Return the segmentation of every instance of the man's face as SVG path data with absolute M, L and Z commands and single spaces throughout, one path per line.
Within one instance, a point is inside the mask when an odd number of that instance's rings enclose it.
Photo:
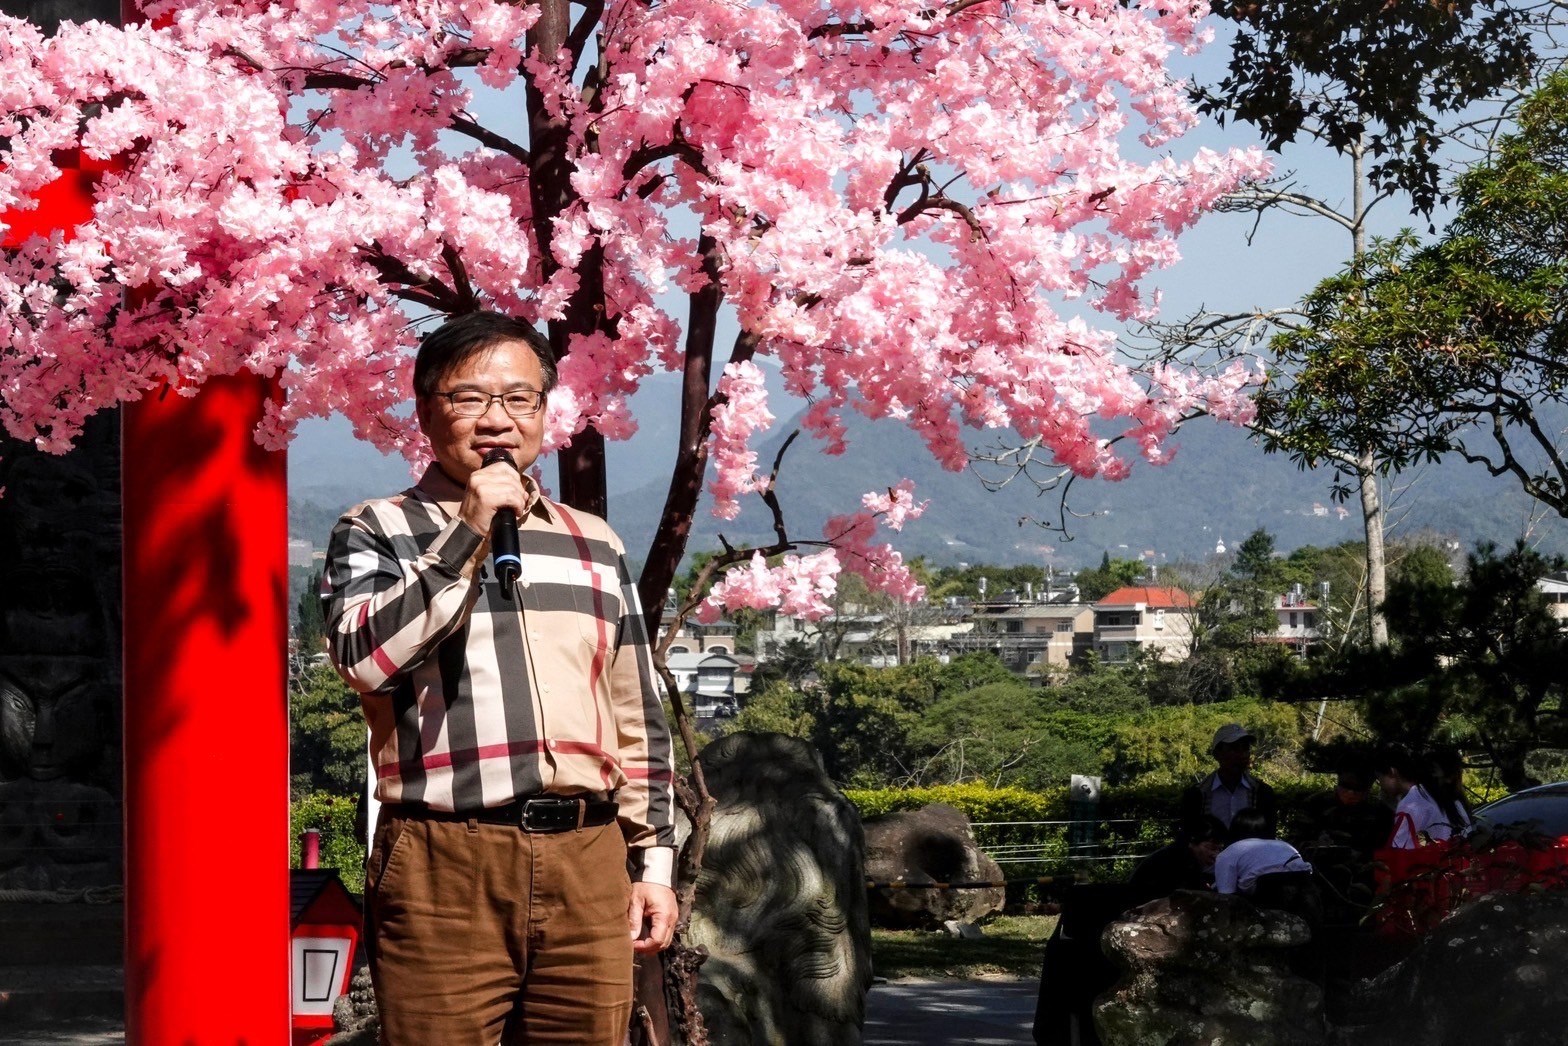
M 1240 773 L 1244 773 L 1250 768 L 1252 745 L 1250 739 L 1218 745 L 1215 755 L 1219 770 Z
M 499 400 L 493 400 L 481 417 L 457 416 L 445 395 L 421 397 L 416 409 L 421 429 L 429 440 L 437 462 L 451 479 L 465 486 L 473 472 L 482 467 L 485 454 L 492 449 L 504 449 L 521 471 L 532 466 L 540 453 L 545 413 L 543 404 L 535 414 L 517 419 L 507 414 Z M 477 355 L 440 377 L 435 388 L 438 394 L 471 389 L 493 395 L 525 389 L 538 390 L 544 386 L 539 359 L 525 342 L 506 340 Z

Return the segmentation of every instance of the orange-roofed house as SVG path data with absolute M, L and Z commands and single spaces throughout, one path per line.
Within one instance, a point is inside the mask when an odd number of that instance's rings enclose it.
M 1126 662 L 1140 649 L 1156 653 L 1164 660 L 1180 660 L 1188 657 L 1191 651 L 1194 599 L 1183 590 L 1170 586 L 1123 586 L 1094 603 L 1094 649 L 1104 663 Z

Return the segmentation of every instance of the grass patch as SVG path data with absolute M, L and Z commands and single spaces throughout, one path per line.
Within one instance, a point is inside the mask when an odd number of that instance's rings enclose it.
M 872 929 L 872 955 L 874 974 L 888 978 L 942 978 L 965 979 L 988 976 L 1038 977 L 1045 942 L 1055 927 L 1057 917 L 1042 915 L 997 916 L 982 924 L 983 937 L 974 941 L 953 937 L 942 931 Z

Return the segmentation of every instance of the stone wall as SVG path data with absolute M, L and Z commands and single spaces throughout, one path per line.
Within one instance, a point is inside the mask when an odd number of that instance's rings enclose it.
M 14 440 L 0 444 L 0 644 L 0 889 L 57 890 L 121 883 L 121 666 L 120 517 L 118 412 L 92 418 L 78 449 L 65 456 L 48 455 Z

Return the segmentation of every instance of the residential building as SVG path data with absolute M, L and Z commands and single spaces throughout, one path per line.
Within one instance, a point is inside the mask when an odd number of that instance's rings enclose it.
M 966 633 L 953 635 L 946 645 L 949 652 L 960 653 L 982 650 L 994 653 L 1011 671 L 1030 676 L 1040 676 L 1052 668 L 1062 668 L 1092 648 L 1094 607 L 1078 603 L 1021 603 L 1009 601 L 973 604 L 970 621 L 973 627 Z
M 1549 602 L 1552 612 L 1564 626 L 1568 628 L 1568 571 L 1558 571 L 1540 579 L 1537 584 Z
M 1191 596 L 1179 588 L 1155 586 L 1126 586 L 1110 593 L 1093 605 L 1093 642 L 1095 651 L 1105 663 L 1124 663 L 1140 650 L 1153 652 L 1167 660 L 1180 660 L 1190 656 L 1195 604 Z
M 669 654 L 717 653 L 731 655 L 736 651 L 735 643 L 736 625 L 727 619 L 720 619 L 714 622 L 706 624 L 688 620 L 676 634 L 668 649 Z
M 1274 610 L 1278 620 L 1278 625 L 1274 635 L 1260 637 L 1260 641 L 1288 645 L 1297 653 L 1304 654 L 1310 646 L 1320 638 L 1318 623 L 1320 608 L 1305 597 L 1300 585 L 1295 585 L 1289 593 L 1276 597 Z
M 879 613 L 870 608 L 851 605 L 843 607 L 839 612 L 814 622 L 801 617 L 776 615 L 772 628 L 758 630 L 756 637 L 757 662 L 765 662 L 778 656 L 779 651 L 790 641 L 804 642 L 822 660 L 856 661 L 878 667 L 888 667 L 929 655 L 945 654 L 949 638 L 971 628 L 965 618 L 967 610 L 921 603 L 897 609 L 894 613 Z
M 690 701 L 696 715 L 701 719 L 732 714 L 736 711 L 736 676 L 741 663 L 726 653 L 681 652 L 668 654 L 666 664 L 676 679 L 678 688 Z

